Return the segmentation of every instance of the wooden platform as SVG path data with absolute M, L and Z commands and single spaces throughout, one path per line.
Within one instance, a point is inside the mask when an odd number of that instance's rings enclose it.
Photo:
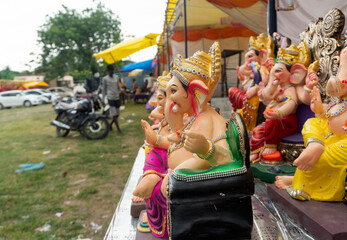
M 270 184 L 267 189 L 269 198 L 274 202 L 293 219 L 311 233 L 316 239 L 327 240 L 347 240 L 347 205 L 341 202 L 322 202 L 313 200 L 309 201 L 301 201 L 291 198 L 286 191 L 276 188 L 274 184 Z

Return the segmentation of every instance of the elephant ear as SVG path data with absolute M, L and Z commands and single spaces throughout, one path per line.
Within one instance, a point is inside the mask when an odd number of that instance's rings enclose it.
M 298 63 L 293 65 L 292 66 L 290 70 L 291 74 L 289 82 L 292 83 L 296 85 L 298 84 L 302 84 L 305 78 L 307 71 L 306 67 L 303 65 Z
M 200 80 L 194 80 L 190 82 L 188 86 L 188 90 L 189 94 L 193 96 L 192 99 L 192 104 L 195 114 L 198 115 L 201 111 L 201 106 L 202 104 L 205 100 L 209 92 L 208 87 Z
M 268 52 L 266 51 L 268 50 L 263 49 L 262 48 L 259 52 L 259 63 L 260 65 L 264 65 L 267 59 Z

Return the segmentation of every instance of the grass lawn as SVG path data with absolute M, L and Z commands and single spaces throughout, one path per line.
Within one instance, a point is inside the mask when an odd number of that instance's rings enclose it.
M 20 108 L 8 109 L 0 111 L 0 239 L 76 239 L 80 238 L 103 239 L 130 172 L 139 148 L 143 144 L 144 136 L 141 128 L 140 119 L 146 119 L 148 115 L 144 104 L 126 103 L 119 120 L 124 136 L 118 136 L 115 130 L 110 132 L 106 138 L 101 140 L 88 140 L 77 132 L 73 131 L 65 138 L 56 137 L 56 129 L 48 123 L 57 116 L 50 105 L 45 105 L 29 108 Z M 43 169 L 18 173 L 14 173 L 19 164 L 36 163 L 42 162 L 46 165 Z M 40 231 L 36 229 L 45 226 L 50 226 L 48 231 Z

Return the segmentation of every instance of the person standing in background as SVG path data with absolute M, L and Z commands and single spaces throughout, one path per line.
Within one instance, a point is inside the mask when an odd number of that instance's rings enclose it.
M 93 67 L 92 71 L 93 77 L 91 78 L 87 78 L 85 82 L 84 83 L 84 88 L 85 88 L 87 93 L 92 93 L 98 90 L 101 84 L 100 83 L 100 76 L 99 72 L 95 69 Z
M 113 65 L 109 64 L 111 65 L 107 65 L 107 69 L 108 73 L 102 80 L 102 94 L 103 100 L 104 102 L 106 97 L 107 97 L 109 105 L 110 105 L 110 115 L 113 119 L 110 125 L 110 129 L 112 130 L 112 125 L 114 122 L 116 126 L 118 131 L 118 134 L 122 135 L 123 134 L 119 126 L 118 119 L 120 112 L 120 107 L 121 103 L 120 98 L 121 87 L 119 83 L 119 77 L 116 75 L 114 75 L 114 69 Z
M 156 80 L 156 79 L 157 78 L 153 77 L 153 73 L 150 73 L 149 76 L 148 83 L 147 87 L 150 94 L 153 94 L 155 90 L 154 90 L 153 86 L 154 88 L 154 84 Z
M 121 77 L 119 80 L 119 84 L 121 88 L 120 96 L 121 104 L 125 104 L 126 94 L 126 88 L 125 84 L 122 79 Z
M 137 87 L 138 89 L 138 85 L 135 79 L 133 79 L 132 91 L 133 97 L 134 98 L 136 93 Z
M 147 79 L 144 81 L 143 92 L 146 93 L 148 92 L 148 81 Z

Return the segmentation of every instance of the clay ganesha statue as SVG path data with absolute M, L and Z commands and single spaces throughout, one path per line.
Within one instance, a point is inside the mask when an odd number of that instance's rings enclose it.
M 151 221 L 161 214 L 155 211 L 155 205 L 153 208 L 151 197 L 154 188 L 160 180 L 164 177 L 168 170 L 167 157 L 167 149 L 171 143 L 167 138 L 170 133 L 168 124 L 165 118 L 162 117 L 160 123 L 155 125 L 159 128 L 156 131 L 151 127 L 147 121 L 142 120 L 141 122 L 142 128 L 145 133 L 146 153 L 145 162 L 143 170 L 143 175 L 141 180 L 133 192 L 134 196 L 133 201 L 139 201 L 145 198 L 146 204 L 146 213 L 142 216 L 137 228 L 142 232 L 149 232 L 151 228 L 153 233 L 157 232 L 157 226 Z M 166 86 L 171 77 L 171 76 L 164 71 L 162 76 L 158 77 L 158 88 L 156 94 L 156 108 L 151 112 L 156 111 L 152 115 L 161 117 L 164 116 L 164 108 L 166 101 Z M 163 234 L 159 234 L 156 236 L 164 236 L 165 231 Z
M 172 77 L 167 85 L 166 92 L 165 117 L 170 126 L 172 134 L 168 138 L 179 139 L 179 141 L 171 145 L 168 150 L 168 166 L 171 170 L 182 169 L 208 169 L 212 166 L 216 166 L 232 162 L 233 158 L 226 140 L 226 122 L 208 103 L 212 96 L 219 80 L 220 72 L 220 60 L 221 58 L 219 44 L 214 42 L 208 54 L 201 51 L 196 52 L 192 57 L 185 59 L 182 56 L 178 55 L 175 60 L 171 71 Z M 167 206 L 166 202 L 167 192 L 167 184 L 169 177 L 169 173 L 163 178 L 158 178 L 148 201 L 150 201 L 150 208 L 151 214 L 149 214 L 149 208 L 147 207 L 149 226 L 153 234 L 158 237 L 167 237 Z
M 301 102 L 298 95 L 298 89 L 303 89 L 307 73 L 307 68 L 310 63 L 310 51 L 307 45 L 303 41 L 297 46 L 294 44 L 286 49 L 279 49 L 277 56 L 277 62 L 271 69 L 268 83 L 264 89 L 259 91 L 262 100 L 267 106 L 264 113 L 265 121 L 254 129 L 252 137 L 250 141 L 251 149 L 251 161 L 254 162 L 260 161 L 260 159 L 267 163 L 272 163 L 283 160 L 277 148 L 281 139 L 286 136 L 297 132 L 297 125 L 296 110 L 299 103 Z M 300 91 L 300 97 L 302 101 L 309 96 L 307 91 Z M 310 84 L 309 86 L 312 87 L 311 81 L 307 80 Z M 315 79 L 310 75 L 310 79 Z
M 338 98 L 331 104 L 327 105 L 323 105 L 318 87 L 314 88 L 311 94 L 311 108 L 317 117 L 307 120 L 302 131 L 306 148 L 294 162 L 297 167 L 294 177 L 288 176 L 280 176 L 275 183 L 278 188 L 285 189 L 294 198 L 301 200 L 307 200 L 312 199 L 322 201 L 341 201 L 345 195 L 345 186 L 347 163 L 347 80 L 347 47 L 341 51 L 340 60 L 340 67 L 337 75 L 330 78 L 327 83 L 326 88 L 327 95 Z
M 262 33 L 256 38 L 252 36 L 249 40 L 249 51 L 244 55 L 245 63 L 242 65 L 237 67 L 238 78 L 242 81 L 242 85 L 243 91 L 235 87 L 231 87 L 229 90 L 229 99 L 233 107 L 233 110 L 242 109 L 242 114 L 248 130 L 250 133 L 256 125 L 258 112 L 259 100 L 257 93 L 259 86 L 264 86 L 267 84 L 269 72 L 273 64 L 274 43 L 271 36 L 266 37 L 265 33 Z

